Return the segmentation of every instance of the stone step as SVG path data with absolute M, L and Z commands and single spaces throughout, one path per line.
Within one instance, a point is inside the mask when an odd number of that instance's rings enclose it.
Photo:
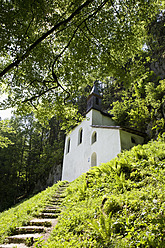
M 30 233 L 28 234 L 35 233 L 39 233 L 47 231 L 45 230 L 47 229 L 43 226 L 24 226 L 20 227 L 17 227 L 16 229 L 16 233 L 19 234 L 26 234 Z
M 63 199 L 61 198 L 54 198 L 52 199 L 51 200 L 50 198 L 49 203 L 62 203 L 63 201 Z
M 58 186 L 57 192 L 59 190 L 66 189 L 67 188 L 69 184 L 65 184 L 67 185 L 61 185 L 59 188 Z
M 39 217 L 42 218 L 58 218 L 59 214 L 57 213 L 51 213 L 43 212 L 39 214 Z
M 62 204 L 62 202 L 53 201 L 49 201 L 48 203 L 47 201 L 47 206 L 54 206 L 52 207 L 57 206 L 55 207 L 60 208 Z M 45 208 L 46 208 L 46 207 L 45 206 Z
M 41 219 L 37 218 L 35 219 L 34 219 L 30 221 L 29 222 L 28 224 L 32 226 L 39 226 L 50 227 L 52 224 L 52 219 L 47 219 L 49 218 L 45 219 L 47 218 Z
M 50 204 L 55 205 L 55 204 L 58 205 L 62 205 L 60 204 L 64 201 L 62 200 L 60 201 L 51 199 L 51 200 L 48 201 L 49 206 Z
M 54 196 L 49 200 L 53 200 L 60 201 L 58 200 L 63 201 L 65 198 L 65 196 Z
M 55 192 L 57 193 L 53 195 L 52 198 L 65 198 L 66 196 L 66 194 L 62 192 L 60 193 Z
M 58 207 L 56 208 L 60 208 L 62 204 L 62 202 L 58 202 L 54 201 L 55 202 L 49 202 L 48 201 L 47 206 L 55 208 Z
M 62 209 L 60 207 L 61 204 L 57 204 L 59 205 L 55 204 L 51 205 L 53 204 L 49 205 L 47 205 L 45 209 L 60 209 L 58 210 Z
M 36 239 L 42 238 L 43 233 L 47 232 L 49 233 L 52 227 L 56 225 L 57 223 L 57 218 L 61 212 L 60 208 L 59 207 L 65 197 L 65 193 L 64 192 L 68 186 L 69 183 L 64 184 L 66 185 L 61 185 L 58 189 L 55 194 L 52 198 L 48 203 L 48 205 L 42 213 L 37 216 L 41 218 L 38 218 L 34 219 L 29 222 L 29 226 L 17 227 L 16 230 L 17 235 L 10 236 L 6 238 L 5 243 L 0 245 L 0 248 L 26 248 L 30 246 L 32 246 Z
M 17 234 L 19 235 L 15 235 L 7 237 L 5 241 L 9 243 L 9 244 L 13 243 L 18 244 L 23 243 L 27 245 L 28 247 L 28 245 L 32 245 L 35 241 L 35 239 L 41 238 L 43 236 L 40 234 Z
M 61 200 L 61 201 L 66 197 L 60 196 L 56 196 L 58 195 L 54 196 L 49 200 Z
M 48 213 L 61 213 L 61 210 L 60 209 L 53 207 L 49 207 L 51 208 L 47 207 L 43 212 Z
M 67 188 L 66 186 L 65 188 L 59 189 L 54 193 L 58 194 L 65 194 L 65 192 Z
M 11 243 L 9 244 L 2 244 L 1 243 L 0 248 L 28 248 L 28 246 L 26 246 L 26 245 L 22 243 L 20 244 Z
M 59 188 L 68 187 L 69 183 L 65 183 L 65 184 L 59 186 Z

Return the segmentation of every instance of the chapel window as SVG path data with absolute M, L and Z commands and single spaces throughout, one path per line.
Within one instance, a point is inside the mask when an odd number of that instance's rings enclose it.
M 95 143 L 97 140 L 97 133 L 94 131 L 92 135 L 92 139 L 91 144 Z
M 97 166 L 97 154 L 94 152 L 93 151 L 91 158 L 91 166 Z
M 67 143 L 66 150 L 66 154 L 70 152 L 70 138 L 68 138 Z
M 80 128 L 78 136 L 78 145 L 82 143 L 83 130 L 84 129 Z
M 134 144 L 136 144 L 136 141 L 134 137 L 131 137 L 131 142 Z

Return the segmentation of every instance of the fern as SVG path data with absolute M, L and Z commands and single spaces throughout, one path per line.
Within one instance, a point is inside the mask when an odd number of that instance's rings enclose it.
M 112 214 L 111 211 L 108 216 L 104 214 L 101 211 L 99 220 L 91 220 L 91 226 L 95 231 L 100 238 L 101 238 L 106 242 L 107 242 L 111 241 L 112 231 L 112 222 L 111 218 Z

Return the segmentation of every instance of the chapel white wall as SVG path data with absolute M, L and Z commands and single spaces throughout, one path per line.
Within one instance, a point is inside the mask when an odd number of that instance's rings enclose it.
M 123 150 L 127 150 L 138 144 L 143 144 L 144 142 L 144 137 L 141 136 L 133 133 L 124 131 L 125 130 L 120 130 L 121 144 L 121 149 Z M 135 142 L 135 143 L 131 141 L 134 140 Z
M 105 163 L 109 161 L 115 157 L 122 151 L 120 150 L 128 149 L 137 144 L 143 144 L 144 138 L 138 135 L 127 132 L 118 128 L 113 128 L 114 122 L 108 117 L 103 115 L 98 111 L 93 109 L 87 113 L 86 118 L 81 124 L 74 128 L 70 134 L 66 138 L 65 144 L 63 165 L 62 180 L 72 181 L 79 177 L 82 174 L 88 171 L 91 167 L 91 157 L 94 152 L 97 156 L 97 166 L 101 164 L 101 163 Z M 82 127 L 82 131 L 83 129 L 82 143 L 78 145 L 78 139 L 79 131 Z M 97 141 L 92 144 L 92 136 L 93 132 L 97 132 Z M 67 145 L 67 141 L 70 137 L 70 151 L 66 155 Z M 135 138 L 134 139 L 137 143 L 133 143 L 131 138 Z M 103 127 L 98 127 L 100 125 L 105 126 Z
M 108 123 L 107 118 L 100 118 L 99 115 L 100 112 L 96 110 L 91 110 L 87 115 L 85 120 L 71 132 L 69 136 L 66 137 L 63 166 L 62 180 L 72 181 L 78 177 L 83 173 L 87 172 L 91 166 L 91 157 L 94 152 L 97 154 L 97 165 L 109 161 L 116 156 L 121 152 L 120 141 L 120 133 L 118 129 L 114 129 L 98 128 L 91 127 L 92 124 L 98 124 L 97 117 L 99 121 L 101 119 L 100 125 L 103 125 L 103 123 Z M 81 128 L 83 129 L 82 143 L 78 145 L 78 135 Z M 97 134 L 97 141 L 91 145 L 92 133 L 95 131 Z M 67 142 L 68 138 L 70 138 L 70 152 L 66 154 Z M 109 125 L 113 124 L 109 120 Z
M 91 114 L 89 111 L 87 118 L 81 124 L 74 128 L 72 132 L 67 136 L 66 137 L 64 153 L 63 166 L 62 180 L 72 181 L 81 175 L 82 173 L 87 171 L 90 167 L 89 162 L 86 162 L 86 158 L 88 157 L 89 152 L 88 150 L 89 146 L 90 128 L 89 128 L 91 124 Z M 83 131 L 82 143 L 78 145 L 78 135 L 80 127 L 81 129 L 82 127 Z M 66 154 L 67 146 L 67 141 L 69 137 L 70 139 L 70 149 L 69 153 Z
M 93 109 L 92 112 L 92 125 L 101 125 L 114 126 L 115 124 L 115 122 L 109 117 L 105 115 L 104 115 L 99 111 Z

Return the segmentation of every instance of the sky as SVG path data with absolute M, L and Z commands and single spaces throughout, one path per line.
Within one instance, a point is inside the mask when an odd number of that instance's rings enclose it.
M 10 108 L 11 109 L 4 110 L 0 110 L 0 116 L 2 120 L 6 119 L 6 118 L 10 119 L 12 115 L 12 112 L 11 114 L 12 109 Z
M 12 115 L 11 110 L 12 112 L 12 108 L 11 108 L 4 110 L 0 110 L 0 116 L 2 120 L 6 119 L 6 118 L 10 119 Z M 4 94 L 0 96 L 0 102 L 6 99 L 7 96 Z

